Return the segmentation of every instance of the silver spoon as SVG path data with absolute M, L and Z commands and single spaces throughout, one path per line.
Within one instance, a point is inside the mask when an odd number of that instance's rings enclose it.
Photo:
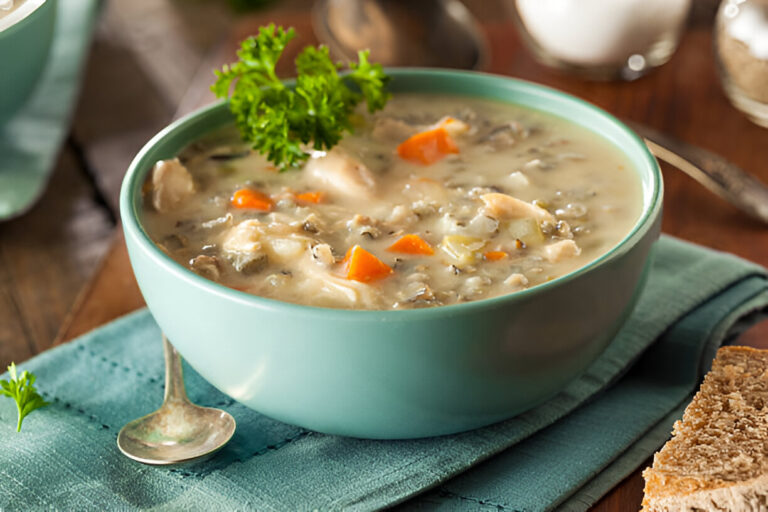
M 117 440 L 118 447 L 124 455 L 139 462 L 154 465 L 164 465 L 184 463 L 202 459 L 211 455 L 224 446 L 233 436 L 235 429 L 235 420 L 230 414 L 219 409 L 196 406 L 189 401 L 185 392 L 180 355 L 163 334 L 163 341 L 166 371 L 164 403 L 157 411 L 128 423 L 120 430 Z
M 487 63 L 488 46 L 477 21 L 459 0 L 316 0 L 313 10 L 313 27 L 318 38 L 337 57 L 348 60 L 356 59 L 358 49 L 370 48 L 371 59 L 387 66 L 421 66 L 475 69 L 482 69 Z
M 768 223 L 768 187 L 756 178 L 718 155 L 658 132 L 648 127 L 629 121 L 624 121 L 642 137 L 653 155 L 687 174 L 702 185 L 751 217 L 764 223 Z

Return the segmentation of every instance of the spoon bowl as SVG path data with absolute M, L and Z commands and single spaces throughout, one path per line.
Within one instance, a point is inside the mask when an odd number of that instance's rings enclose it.
M 478 23 L 464 5 L 458 0 L 317 0 L 313 10 L 313 25 L 315 32 L 322 43 L 328 46 L 334 56 L 348 60 L 355 60 L 358 49 L 369 48 L 371 60 L 386 66 L 418 66 L 483 70 L 487 62 L 487 44 Z
M 164 465 L 185 463 L 204 459 L 212 455 L 226 444 L 232 437 L 236 427 L 234 418 L 228 413 L 219 409 L 196 406 L 188 400 L 184 387 L 180 356 L 164 335 L 163 337 L 166 368 L 166 386 L 164 403 L 157 411 L 130 422 L 123 427 L 118 434 L 117 445 L 121 452 L 128 457 L 139 462 L 152 465 Z
M 123 454 L 142 463 L 155 465 L 178 464 L 202 459 L 213 454 L 227 443 L 234 433 L 235 423 L 231 415 L 218 409 L 186 405 L 171 404 L 165 405 L 155 412 L 126 424 L 118 435 L 117 445 Z

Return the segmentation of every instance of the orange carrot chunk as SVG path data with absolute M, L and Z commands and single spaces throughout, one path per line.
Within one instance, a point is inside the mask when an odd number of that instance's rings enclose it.
M 444 127 L 439 127 L 434 129 L 418 133 L 412 136 L 398 146 L 397 151 L 399 156 L 404 159 L 412 162 L 427 165 L 433 164 L 449 154 L 459 153 L 459 149 L 454 142 Z
M 375 256 L 358 245 L 355 245 L 348 250 L 342 262 L 347 279 L 366 283 L 378 280 L 386 277 L 394 271 L 391 268 Z
M 489 251 L 484 253 L 484 259 L 488 261 L 498 261 L 506 258 L 509 255 L 503 251 Z
M 272 210 L 274 203 L 268 195 L 258 191 L 250 189 L 240 189 L 234 192 L 231 203 L 235 208 L 246 209 L 253 209 L 268 212 Z
M 417 235 L 413 234 L 408 234 L 403 236 L 387 248 L 388 251 L 393 252 L 417 255 L 433 255 L 435 250 L 425 241 Z
M 325 193 L 321 191 L 310 191 L 312 192 L 307 192 L 296 194 L 295 198 L 297 202 L 307 204 L 318 204 L 324 201 Z

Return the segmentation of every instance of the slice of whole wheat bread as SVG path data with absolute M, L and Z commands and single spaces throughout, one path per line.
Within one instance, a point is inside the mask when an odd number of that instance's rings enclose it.
M 643 512 L 651 512 L 768 511 L 768 350 L 758 350 L 747 347 L 724 347 L 719 350 L 711 370 L 706 376 L 700 389 L 686 409 L 682 420 L 675 423 L 672 437 L 654 457 L 653 465 L 644 471 L 645 484 Z

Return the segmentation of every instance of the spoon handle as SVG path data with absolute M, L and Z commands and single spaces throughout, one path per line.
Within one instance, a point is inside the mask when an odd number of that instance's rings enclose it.
M 165 335 L 162 335 L 166 373 L 164 402 L 189 402 L 185 389 L 181 360 L 181 356 Z
M 756 178 L 718 155 L 657 132 L 647 127 L 633 123 L 628 123 L 641 136 L 653 155 L 687 174 L 711 191 L 752 217 L 764 223 L 768 223 L 768 187 Z

